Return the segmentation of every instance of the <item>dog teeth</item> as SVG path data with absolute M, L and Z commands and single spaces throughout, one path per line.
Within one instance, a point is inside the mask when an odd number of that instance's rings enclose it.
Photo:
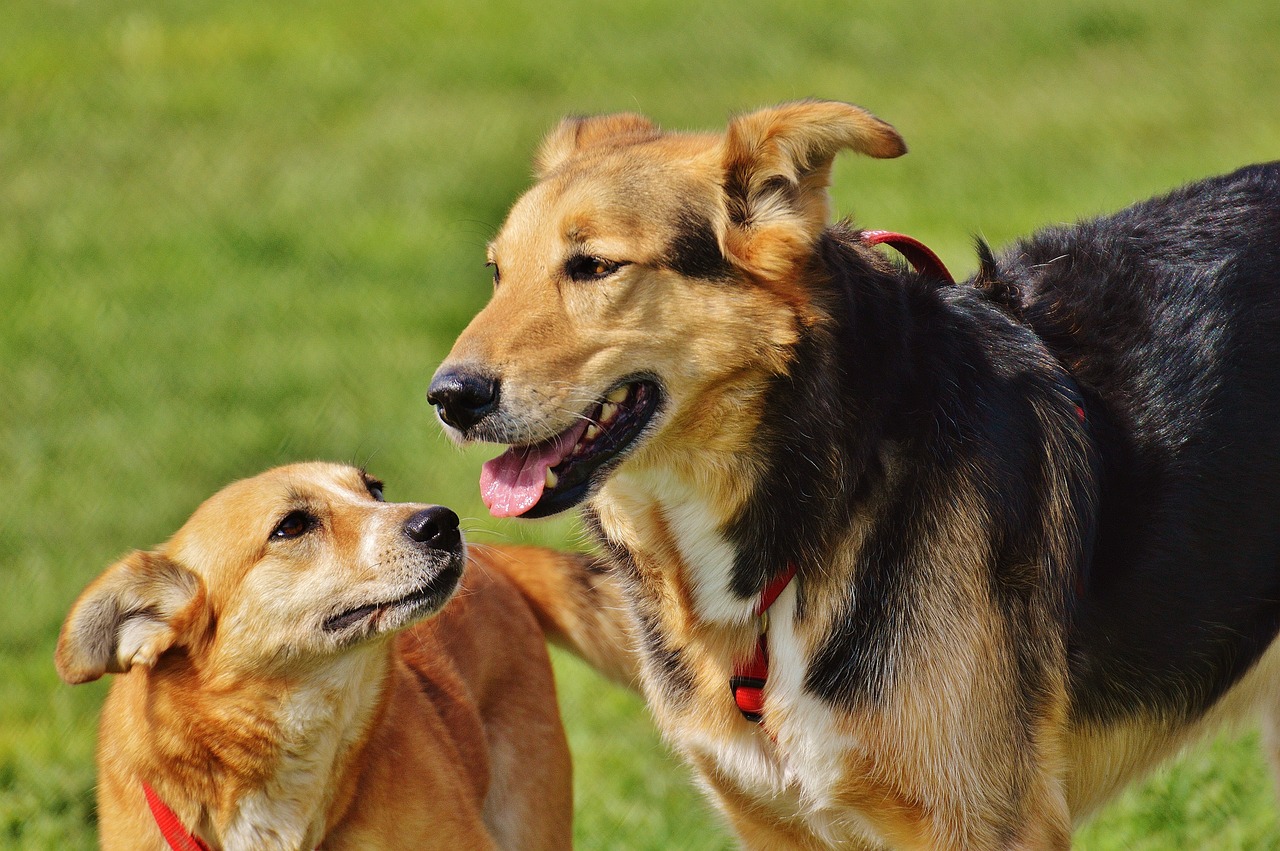
M 601 405 L 601 411 L 599 419 L 602 424 L 606 424 L 610 422 L 616 417 L 619 410 L 619 406 L 612 402 L 607 401 Z
M 590 423 L 584 433 L 583 439 L 587 441 L 593 440 L 600 434 L 600 428 L 594 423 Z
M 545 478 L 545 488 L 555 488 L 558 483 L 558 477 L 552 470 L 548 469 Z
M 620 404 L 625 401 L 628 395 L 629 388 L 625 385 L 616 389 L 606 396 L 606 400 L 616 404 Z

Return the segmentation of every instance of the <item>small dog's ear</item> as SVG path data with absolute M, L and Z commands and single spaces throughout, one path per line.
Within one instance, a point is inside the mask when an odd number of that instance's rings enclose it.
M 658 135 L 658 129 L 648 118 L 630 112 L 596 116 L 572 116 L 564 118 L 547 136 L 542 143 L 534 161 L 535 177 L 542 180 L 573 156 L 585 149 L 605 143 L 628 143 L 650 139 Z
M 77 684 L 96 680 L 105 673 L 124 673 L 135 665 L 153 666 L 166 650 L 188 637 L 205 605 L 204 585 L 198 576 L 159 553 L 135 551 L 110 567 L 83 592 L 72 608 L 61 630 L 55 655 L 55 664 L 60 677 L 69 684 Z
M 840 102 L 812 100 L 787 103 L 736 117 L 730 123 L 723 139 L 721 156 L 726 213 L 731 232 L 725 246 L 741 264 L 767 274 L 782 274 L 785 266 L 803 255 L 829 222 L 828 188 L 833 160 L 838 151 L 848 149 L 877 158 L 898 157 L 906 152 L 906 144 L 894 128 L 860 107 Z M 752 245 L 760 235 L 765 237 L 762 244 Z

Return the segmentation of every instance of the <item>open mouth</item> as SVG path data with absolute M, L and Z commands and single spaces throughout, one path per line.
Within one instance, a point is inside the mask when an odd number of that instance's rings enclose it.
M 592 488 L 642 433 L 658 407 L 660 394 L 654 382 L 642 379 L 622 383 L 596 403 L 573 425 L 553 438 L 531 445 L 512 445 L 505 453 L 483 465 L 480 482 L 482 499 L 493 516 L 535 518 L 553 515 L 574 506 L 586 498 Z
M 352 608 L 326 619 L 322 625 L 325 630 L 331 632 L 343 632 L 356 625 L 367 621 L 374 632 L 401 627 L 417 618 L 440 608 L 449 599 L 462 575 L 466 559 L 458 558 L 451 560 L 448 566 L 417 590 L 394 600 Z

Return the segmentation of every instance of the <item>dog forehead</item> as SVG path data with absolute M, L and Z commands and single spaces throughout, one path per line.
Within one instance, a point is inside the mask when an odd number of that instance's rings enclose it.
M 584 245 L 615 240 L 646 244 L 676 225 L 683 211 L 695 206 L 707 217 L 711 216 L 719 180 L 707 143 L 689 146 L 682 137 L 662 137 L 649 142 L 579 155 L 524 193 L 513 206 L 491 248 L 496 260 L 510 253 L 521 255 L 559 245 Z M 678 138 L 683 144 L 670 144 Z
M 281 503 L 295 501 L 308 496 L 321 500 L 330 499 L 347 500 L 357 496 L 363 498 L 367 492 L 364 482 L 364 474 L 356 468 L 338 464 L 311 462 L 277 467 L 253 477 L 233 482 L 211 497 L 198 509 L 197 513 L 229 514 L 254 513 Z
M 222 561 L 244 559 L 259 551 L 274 527 L 286 512 L 298 508 L 362 503 L 368 499 L 363 473 L 355 467 L 317 462 L 278 467 L 253 477 L 233 482 L 206 500 L 165 546 L 165 550 L 179 561 L 198 570 Z

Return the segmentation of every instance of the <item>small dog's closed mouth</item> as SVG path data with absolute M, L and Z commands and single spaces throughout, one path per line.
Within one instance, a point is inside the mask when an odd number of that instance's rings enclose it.
M 440 609 L 450 599 L 462 576 L 465 562 L 460 553 L 447 567 L 417 590 L 394 600 L 380 603 L 363 605 L 346 610 L 325 620 L 322 627 L 327 631 L 335 633 L 342 632 L 361 624 L 367 624 L 367 629 L 370 633 L 391 631 Z
M 642 379 L 621 384 L 596 403 L 569 428 L 552 438 L 535 444 L 515 445 L 483 466 L 480 482 L 482 498 L 493 516 L 535 518 L 549 516 L 566 510 L 586 499 L 592 488 L 644 431 L 659 406 L 660 394 L 656 383 Z

